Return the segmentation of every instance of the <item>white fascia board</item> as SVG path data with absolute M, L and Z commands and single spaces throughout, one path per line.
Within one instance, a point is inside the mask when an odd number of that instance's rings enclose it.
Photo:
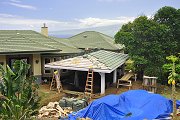
M 84 71 L 89 71 L 89 68 L 85 68 L 75 67 L 61 66 L 51 65 L 46 64 L 45 67 L 46 68 L 59 69 L 64 69 L 71 70 Z M 97 69 L 93 69 L 94 72 L 109 73 L 113 72 L 111 71 L 113 70 L 109 70 L 105 69 L 107 70 Z

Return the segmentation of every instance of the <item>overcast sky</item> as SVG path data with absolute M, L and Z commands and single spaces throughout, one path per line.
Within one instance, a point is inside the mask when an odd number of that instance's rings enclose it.
M 158 9 L 164 6 L 171 6 L 180 9 L 180 0 L 0 0 L 0 29 L 29 29 L 39 31 L 43 23 L 47 24 L 49 28 L 49 31 L 76 29 L 108 26 L 115 25 L 119 25 L 129 22 L 127 21 L 131 21 L 136 17 L 142 15 L 152 16 Z

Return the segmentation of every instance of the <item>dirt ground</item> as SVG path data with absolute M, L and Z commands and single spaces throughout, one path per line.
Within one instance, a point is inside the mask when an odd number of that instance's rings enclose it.
M 50 91 L 49 88 L 50 87 L 49 84 L 42 84 L 44 85 L 40 85 L 39 91 L 39 95 L 41 98 L 40 102 L 40 106 L 46 105 L 50 102 L 59 101 L 62 97 L 67 96 L 64 92 L 59 93 L 56 91 Z M 115 94 L 122 94 L 120 93 L 125 92 L 129 90 L 128 87 L 125 87 L 121 86 L 118 88 L 117 89 L 115 85 L 110 85 L 106 90 L 106 94 L 104 95 Z M 163 85 L 159 85 L 158 83 L 157 93 L 162 95 L 168 98 L 171 98 L 171 87 Z M 133 87 L 132 85 L 132 90 L 138 89 L 142 89 L 142 82 L 140 81 L 132 81 Z M 177 99 L 180 100 L 180 88 L 177 87 Z M 103 96 L 99 96 L 99 94 L 95 94 L 94 99 L 102 97 Z M 63 86 L 63 89 L 67 89 L 67 91 L 69 86 Z
M 54 91 L 50 91 L 50 85 L 48 84 L 44 84 L 39 86 L 39 90 L 38 92 L 41 99 L 40 100 L 40 106 L 46 105 L 50 102 L 59 101 L 62 97 L 67 96 L 66 94 L 62 92 L 60 93 L 58 93 L 55 89 Z M 117 89 L 115 85 L 113 85 L 109 86 L 106 90 L 106 94 L 104 95 L 113 94 L 119 94 L 121 93 L 129 90 L 128 87 L 120 87 Z M 141 82 L 137 81 L 133 83 L 133 85 L 132 89 L 142 89 L 141 86 Z M 102 97 L 101 95 L 100 97 L 98 93 L 96 93 L 94 98 L 98 98 Z M 65 85 L 67 86 L 63 86 L 63 89 L 67 89 L 68 91 L 69 86 Z
M 64 95 L 65 94 L 61 92 L 61 93 L 56 92 L 58 91 L 50 91 L 50 87 L 49 84 L 42 84 L 44 85 L 40 85 L 39 88 L 38 93 L 40 97 L 40 106 L 42 106 L 46 105 L 50 102 L 52 102 L 59 101 L 61 97 L 62 98 Z

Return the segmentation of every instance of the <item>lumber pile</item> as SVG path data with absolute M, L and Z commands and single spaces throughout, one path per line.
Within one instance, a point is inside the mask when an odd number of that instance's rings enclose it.
M 47 106 L 43 106 L 39 111 L 38 119 L 39 118 L 53 118 L 64 117 L 68 115 L 70 113 L 72 113 L 72 108 L 68 107 L 67 107 L 63 109 L 60 107 L 58 102 L 50 102 Z
M 84 99 L 68 98 L 64 97 L 63 98 L 58 101 L 60 102 L 48 102 L 50 103 L 46 106 L 43 106 L 39 111 L 38 117 L 39 119 L 52 118 L 67 118 L 68 114 L 72 113 L 73 112 L 80 111 L 78 110 L 82 109 L 87 106 L 87 103 L 85 99 Z

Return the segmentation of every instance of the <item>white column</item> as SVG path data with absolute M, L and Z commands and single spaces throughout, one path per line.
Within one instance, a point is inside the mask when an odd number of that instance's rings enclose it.
M 116 83 L 117 77 L 117 70 L 116 68 L 113 72 L 113 83 Z
M 105 73 L 99 73 L 101 76 L 101 95 L 105 94 Z

